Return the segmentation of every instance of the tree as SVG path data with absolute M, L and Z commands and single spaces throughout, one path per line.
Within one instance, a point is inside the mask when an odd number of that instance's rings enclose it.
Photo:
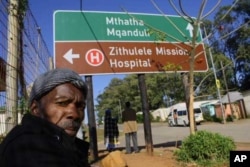
M 192 38 L 188 40 L 190 42 L 186 42 L 185 45 L 188 45 L 191 49 L 190 48 L 189 59 L 189 68 L 190 68 L 188 73 L 183 73 L 183 82 L 185 90 L 185 100 L 186 102 L 189 115 L 190 133 L 190 134 L 194 134 L 195 132 L 195 123 L 193 106 L 194 98 L 194 67 L 196 58 L 199 53 L 197 53 L 196 49 L 198 45 L 197 41 L 198 37 L 198 34 L 200 27 L 201 22 L 203 18 L 202 17 L 203 12 L 205 7 L 206 1 L 202 1 L 201 7 L 200 8 L 199 13 L 196 19 L 193 18 L 187 14 L 186 13 L 183 9 L 182 3 L 183 2 L 179 1 L 179 10 L 172 0 L 169 0 L 172 6 L 179 15 L 189 23 L 191 24 L 193 29 L 192 32 Z M 155 6 L 156 6 L 158 10 L 160 8 L 153 2 Z
M 8 64 L 6 68 L 6 84 L 9 85 L 13 85 L 11 88 L 7 86 L 6 89 L 6 95 L 7 99 L 13 99 L 11 100 L 7 100 L 6 104 L 6 108 L 7 108 L 6 114 L 8 118 L 6 122 L 7 124 L 6 130 L 8 132 L 12 129 L 15 124 L 16 126 L 18 122 L 17 117 L 17 104 L 18 98 L 17 100 L 18 91 L 17 87 L 18 83 L 17 79 L 18 75 L 17 71 L 24 71 L 21 67 L 23 63 L 22 56 L 22 50 L 20 55 L 19 53 L 19 47 L 22 43 L 21 35 L 24 27 L 23 25 L 24 23 L 24 18 L 27 7 L 28 2 L 27 0 L 23 0 L 17 1 L 11 0 L 9 1 L 8 12 L 8 30 L 9 28 L 8 35 L 8 49 L 7 64 Z M 23 78 L 24 78 L 22 74 L 20 74 L 19 79 L 23 89 L 24 85 Z
M 112 108 L 114 116 L 120 116 L 120 111 L 124 109 L 124 105 L 125 101 L 131 101 L 134 107 L 138 112 L 142 110 L 140 100 L 142 99 L 139 95 L 138 83 L 136 75 L 130 74 L 132 75 L 128 75 L 123 79 L 113 78 L 109 84 L 105 89 L 102 94 L 99 95 L 96 100 L 97 100 L 96 111 L 98 111 L 98 116 L 100 120 L 104 117 L 104 111 L 108 108 Z M 158 109 L 160 107 L 166 107 L 166 104 L 163 98 L 166 94 L 172 101 L 172 104 L 177 103 L 183 101 L 184 97 L 184 92 L 182 87 L 181 76 L 179 73 L 155 73 L 153 74 L 145 74 L 147 91 L 148 97 L 149 109 L 152 110 Z
M 102 120 L 104 117 L 105 112 L 107 109 L 111 109 L 112 111 L 113 116 L 120 116 L 120 112 L 121 108 L 120 106 L 121 101 L 123 98 L 123 94 L 124 92 L 120 90 L 126 89 L 128 90 L 125 84 L 123 84 L 124 81 L 120 79 L 116 78 L 113 78 L 108 86 L 109 87 L 106 87 L 103 93 L 98 96 L 96 100 L 97 100 L 98 105 L 96 105 L 96 111 L 98 111 L 98 116 L 99 120 Z
M 225 55 L 233 62 L 233 67 L 232 65 L 234 71 L 233 83 L 229 85 L 229 89 L 237 85 L 241 90 L 245 90 L 250 89 L 250 56 L 249 52 L 250 46 L 250 3 L 248 0 L 243 0 L 239 1 L 235 1 L 232 6 L 227 6 L 221 7 L 215 17 L 214 28 L 216 30 L 217 36 L 215 36 L 214 41 L 213 47 L 220 51 Z

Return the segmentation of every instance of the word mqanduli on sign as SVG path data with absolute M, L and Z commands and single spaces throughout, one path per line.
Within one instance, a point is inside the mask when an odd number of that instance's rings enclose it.
M 106 32 L 107 32 L 107 36 L 116 36 L 120 38 L 129 36 L 140 37 L 150 37 L 150 35 L 143 22 L 143 20 L 139 20 L 139 21 L 134 18 L 124 19 L 119 18 L 121 17 L 115 18 L 117 17 L 106 17 L 106 23 L 107 27 Z M 128 26 L 132 26 L 136 27 L 140 26 L 144 28 L 141 30 L 140 30 L 137 28 L 133 29 L 135 30 L 130 30 L 118 29 L 114 27 L 111 27 L 110 29 L 109 25 L 114 26 L 124 26 L 122 27 Z

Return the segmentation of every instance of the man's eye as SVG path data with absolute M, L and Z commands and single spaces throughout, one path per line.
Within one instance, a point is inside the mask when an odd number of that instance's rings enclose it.
M 66 101 L 61 101 L 57 103 L 62 106 L 65 106 L 69 103 Z
M 79 110 L 84 110 L 85 108 L 85 104 L 83 103 L 77 103 L 76 105 Z
M 79 105 L 77 106 L 80 110 L 84 110 L 85 109 L 85 105 Z

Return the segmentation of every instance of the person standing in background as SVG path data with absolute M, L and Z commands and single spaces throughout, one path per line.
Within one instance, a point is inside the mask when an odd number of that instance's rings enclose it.
M 105 143 L 107 150 L 111 152 L 111 151 L 115 151 L 114 150 L 116 146 L 117 145 L 115 145 L 118 140 L 119 134 L 118 126 L 117 123 L 117 119 L 113 118 L 112 117 L 111 110 L 109 109 L 105 111 L 104 124 L 104 133 Z
M 174 118 L 175 125 L 178 125 L 178 118 L 177 109 L 174 110 L 174 116 L 173 114 Z
M 131 106 L 130 102 L 126 102 L 125 105 L 125 109 L 122 113 L 123 131 L 125 133 L 126 151 L 125 153 L 128 154 L 132 153 L 131 151 L 131 147 L 130 142 L 132 138 L 133 145 L 133 149 L 134 153 L 138 153 L 139 151 L 138 147 L 137 134 L 138 126 L 137 128 L 136 116 L 136 112 L 135 110 L 131 108 Z

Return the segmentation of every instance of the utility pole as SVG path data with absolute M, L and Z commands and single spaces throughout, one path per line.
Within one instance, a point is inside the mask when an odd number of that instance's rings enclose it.
M 227 123 L 226 122 L 225 117 L 225 113 L 224 108 L 222 104 L 220 90 L 219 86 L 216 85 L 217 91 L 217 92 L 219 99 L 221 109 L 223 121 L 223 124 Z M 213 58 L 211 51 L 211 48 L 209 47 L 208 49 L 210 58 L 212 65 L 214 75 L 215 81 L 216 83 L 217 79 L 216 70 L 214 63 Z M 207 36 L 206 30 L 204 27 L 205 36 Z M 209 42 L 208 38 L 207 41 L 208 46 L 210 45 Z
M 231 113 L 232 119 L 233 122 L 234 120 L 233 116 L 234 112 L 232 106 L 229 92 L 227 83 L 225 75 L 224 67 L 222 61 L 220 61 L 220 63 L 223 74 L 224 81 L 225 85 L 228 98 L 228 102 L 230 106 Z
M 221 109 L 223 121 L 223 124 L 227 123 L 226 122 L 225 117 L 225 113 L 223 105 L 221 99 L 221 95 L 219 86 L 218 87 L 216 84 L 217 92 L 219 99 Z M 215 81 L 217 81 L 216 69 L 215 68 L 213 60 L 213 57 L 211 53 L 211 49 L 209 47 L 209 54 L 211 61 L 214 74 Z
M 8 53 L 7 57 L 6 78 L 6 117 L 7 115 L 6 122 L 6 130 L 7 134 L 18 122 L 17 121 L 18 114 L 17 109 L 17 101 L 18 101 L 17 97 L 18 87 L 17 89 L 18 81 L 18 77 L 17 70 L 19 53 L 20 49 L 19 40 L 20 36 L 19 32 L 20 26 L 18 20 L 18 14 L 19 0 L 10 0 L 8 9 L 9 13 L 8 18 Z

